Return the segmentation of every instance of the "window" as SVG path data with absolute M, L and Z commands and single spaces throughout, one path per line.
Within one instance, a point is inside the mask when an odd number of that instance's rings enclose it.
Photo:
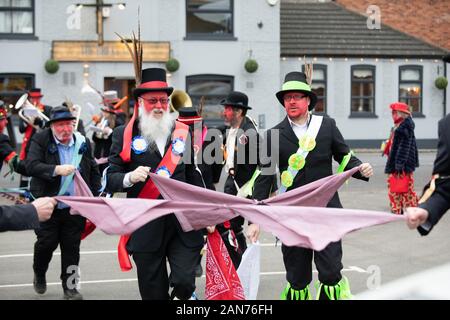
M 327 91 L 326 93 L 327 79 L 327 65 L 314 64 L 313 69 L 313 74 L 311 87 L 312 91 L 316 94 L 318 99 L 314 111 L 317 113 L 326 114 L 326 97 Z M 304 73 L 304 64 L 302 69 Z
M 411 111 L 416 115 L 422 115 L 422 84 L 423 66 L 412 65 L 408 66 L 399 66 L 399 101 L 407 104 L 411 107 Z
M 368 65 L 357 65 L 351 67 L 351 117 L 376 117 L 375 112 L 375 67 Z
M 220 125 L 223 125 L 224 122 L 222 117 L 223 107 L 220 103 L 233 89 L 234 85 L 234 80 L 233 76 L 213 75 L 196 75 L 194 76 L 188 76 L 186 79 L 187 92 L 191 98 L 194 106 L 198 106 L 202 95 L 204 98 L 204 106 L 202 111 L 202 115 L 207 126 L 212 127 Z
M 34 1 L 30 0 L 0 0 L 0 36 L 4 36 L 13 35 L 15 37 L 23 35 L 25 36 L 34 35 Z
M 29 91 L 34 85 L 34 74 L 22 74 L 0 73 L 0 99 L 4 101 L 6 105 L 15 104 L 20 96 Z M 14 112 L 17 113 L 15 109 L 13 109 Z
M 186 34 L 188 39 L 234 39 L 233 34 L 233 0 L 186 0 Z

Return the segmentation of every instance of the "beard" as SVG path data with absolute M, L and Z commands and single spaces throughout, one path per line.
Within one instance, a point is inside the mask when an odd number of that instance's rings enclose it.
M 161 109 L 155 109 L 149 113 L 140 107 L 139 114 L 139 128 L 142 135 L 152 146 L 156 146 L 156 140 L 167 140 L 167 139 L 171 133 L 174 124 L 174 120 L 169 111 L 164 111 Z M 162 113 L 162 118 L 156 118 L 153 116 L 157 113 Z

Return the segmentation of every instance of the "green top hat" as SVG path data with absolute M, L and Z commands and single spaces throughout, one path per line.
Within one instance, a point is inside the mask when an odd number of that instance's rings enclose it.
M 283 98 L 285 93 L 294 91 L 297 92 L 301 92 L 307 95 L 310 99 L 310 103 L 308 109 L 311 111 L 317 103 L 317 97 L 315 93 L 311 89 L 307 82 L 305 73 L 301 72 L 294 71 L 289 73 L 285 77 L 284 82 L 280 91 L 275 94 L 280 103 L 284 106 L 284 100 Z

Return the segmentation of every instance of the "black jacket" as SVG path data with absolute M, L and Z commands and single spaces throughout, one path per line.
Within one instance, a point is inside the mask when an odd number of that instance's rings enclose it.
M 294 179 L 293 185 L 287 191 L 307 184 L 333 174 L 332 169 L 332 158 L 339 163 L 350 151 L 337 127 L 334 119 L 328 117 L 324 117 L 316 138 L 316 147 L 307 154 L 305 166 L 298 173 Z M 288 160 L 291 155 L 297 152 L 299 147 L 298 140 L 291 126 L 287 117 L 282 122 L 266 132 L 263 145 L 261 158 L 262 166 L 262 172 L 255 183 L 254 198 L 261 200 L 267 198 L 272 190 L 272 184 L 275 172 L 275 163 L 279 168 L 280 173 L 288 168 Z M 334 207 L 338 208 L 342 207 L 337 191 L 328 204 L 328 207 Z M 345 170 L 351 169 L 361 164 L 360 160 L 352 156 Z M 364 178 L 358 171 L 352 176 L 355 178 L 368 181 L 368 178 Z M 272 141 L 276 131 L 279 131 L 279 141 Z
M 5 135 L 0 133 L 0 170 L 2 169 L 3 161 L 4 163 L 6 157 L 15 151 L 12 147 L 8 136 Z M 15 159 L 13 163 L 13 170 L 23 175 L 27 175 L 26 169 L 23 161 L 19 161 L 18 159 L 19 158 Z
M 234 179 L 239 187 L 241 187 L 247 182 L 248 182 L 257 168 L 259 163 L 259 148 L 261 141 L 261 139 L 254 124 L 248 117 L 245 116 L 239 128 L 236 138 L 234 152 Z M 224 186 L 224 192 L 228 194 L 236 195 L 237 191 L 232 177 L 229 174 Z M 229 128 L 223 136 L 223 140 L 224 150 L 226 147 L 226 140 Z
M 54 196 L 58 194 L 61 184 L 61 176 L 53 176 L 56 165 L 60 165 L 59 155 L 57 146 L 50 128 L 35 134 L 31 140 L 29 153 L 25 161 L 28 173 L 31 177 L 30 187 L 30 191 L 35 198 L 46 196 Z M 79 166 L 80 173 L 84 180 L 90 188 L 94 195 L 98 195 L 101 185 L 100 181 L 101 177 L 98 168 L 98 166 L 92 156 L 89 139 L 86 139 L 86 143 L 80 147 L 80 152 L 83 152 L 83 156 Z
M 96 134 L 95 133 L 92 135 L 92 139 L 95 145 L 94 148 L 94 157 L 98 159 L 109 156 L 112 143 L 112 134 L 106 139 L 97 138 Z M 126 114 L 124 113 L 119 113 L 117 114 L 116 115 L 116 119 L 115 128 L 112 129 L 114 129 L 119 127 L 125 124 L 126 122 Z
M 38 218 L 37 212 L 35 208 L 32 204 L 26 204 L 24 205 L 0 206 L 0 232 L 9 231 L 16 231 L 39 228 L 40 224 Z
M 436 188 L 431 197 L 426 202 L 419 205 L 419 207 L 426 209 L 429 213 L 428 221 L 431 225 L 431 229 L 426 230 L 421 227 L 417 229 L 422 235 L 426 235 L 431 231 L 432 227 L 438 223 L 438 222 L 450 207 L 450 114 L 443 119 L 439 121 L 438 128 L 438 133 L 439 137 L 438 144 L 438 149 L 435 161 L 434 162 L 433 175 L 438 174 L 445 179 L 436 179 Z
M 122 149 L 123 141 L 123 133 L 126 126 L 121 126 L 114 130 L 112 137 L 112 142 L 111 153 L 109 159 L 110 166 L 107 172 L 107 189 L 111 192 L 127 192 L 127 198 L 137 198 L 145 183 L 141 182 L 135 184 L 129 188 L 123 189 L 123 181 L 125 174 L 134 170 L 140 166 L 150 166 L 153 173 L 164 156 L 160 154 L 156 146 L 149 146 L 146 152 L 140 154 L 136 154 L 131 150 L 131 161 L 127 163 L 123 162 L 119 155 Z M 148 223 L 137 230 L 133 233 L 127 245 L 127 249 L 130 253 L 137 252 L 155 252 L 160 248 L 164 230 L 166 228 L 176 228 L 184 244 L 189 247 L 195 247 L 202 246 L 203 242 L 203 238 L 200 231 L 183 232 L 181 227 L 174 214 L 173 214 L 156 219 Z M 183 156 L 170 178 L 203 187 L 202 183 L 195 171 L 192 147 L 189 154 L 190 158 L 188 165 Z M 137 120 L 133 129 L 133 137 L 140 135 Z M 166 153 L 171 144 L 171 139 L 169 138 L 165 147 Z M 190 137 L 186 142 L 186 146 L 191 146 Z
M 0 171 L 2 168 L 3 162 L 4 162 L 6 157 L 12 153 L 10 152 L 14 152 L 14 150 L 11 145 L 10 142 L 9 137 L 1 133 L 0 134 Z
M 393 173 L 398 173 L 403 172 L 410 173 L 415 171 L 415 168 L 419 166 L 418 152 L 414 132 L 415 125 L 411 117 L 406 117 L 394 132 L 394 136 L 391 148 L 384 172 L 388 174 Z

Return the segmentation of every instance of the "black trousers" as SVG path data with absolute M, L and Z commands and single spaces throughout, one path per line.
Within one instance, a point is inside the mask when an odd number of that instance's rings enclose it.
M 287 273 L 286 278 L 293 288 L 297 290 L 300 290 L 306 287 L 312 280 L 312 260 L 313 258 L 318 271 L 318 275 L 319 281 L 326 285 L 335 285 L 342 279 L 341 271 L 343 267 L 342 262 L 342 248 L 341 241 L 331 243 L 321 251 L 312 251 L 314 250 L 298 247 L 289 247 L 282 244 L 282 251 L 285 268 Z
M 60 277 L 64 289 L 66 289 L 68 284 L 67 280 L 74 282 L 75 271 L 78 266 L 80 257 L 80 249 L 81 235 L 85 225 L 85 218 L 78 215 L 71 215 L 68 208 L 64 209 L 56 209 L 49 220 L 40 224 L 40 228 L 35 230 L 37 236 L 37 240 L 34 246 L 34 258 L 33 269 L 36 275 L 41 276 L 45 276 L 54 251 L 59 243 L 61 252 L 61 273 Z
M 230 229 L 234 232 L 238 246 L 237 248 L 232 245 L 229 240 L 229 230 L 224 227 L 224 224 L 220 224 L 216 226 L 218 231 L 221 235 L 229 254 L 235 268 L 236 269 L 238 268 L 242 259 L 242 256 L 246 249 L 247 249 L 246 238 L 243 231 L 243 226 L 245 222 L 245 218 L 238 216 L 229 220 L 230 224 Z M 237 195 L 237 190 L 232 176 L 228 176 L 224 186 L 224 193 L 232 195 Z
M 166 300 L 176 297 L 181 300 L 185 300 L 190 298 L 195 289 L 195 270 L 202 247 L 202 245 L 192 248 L 187 246 L 183 243 L 175 226 L 171 224 L 166 224 L 161 247 L 156 252 L 133 252 L 133 258 L 137 267 L 138 280 L 140 295 L 143 300 Z M 170 266 L 170 276 L 168 276 L 167 261 Z M 169 287 L 173 288 L 171 295 L 169 297 Z

